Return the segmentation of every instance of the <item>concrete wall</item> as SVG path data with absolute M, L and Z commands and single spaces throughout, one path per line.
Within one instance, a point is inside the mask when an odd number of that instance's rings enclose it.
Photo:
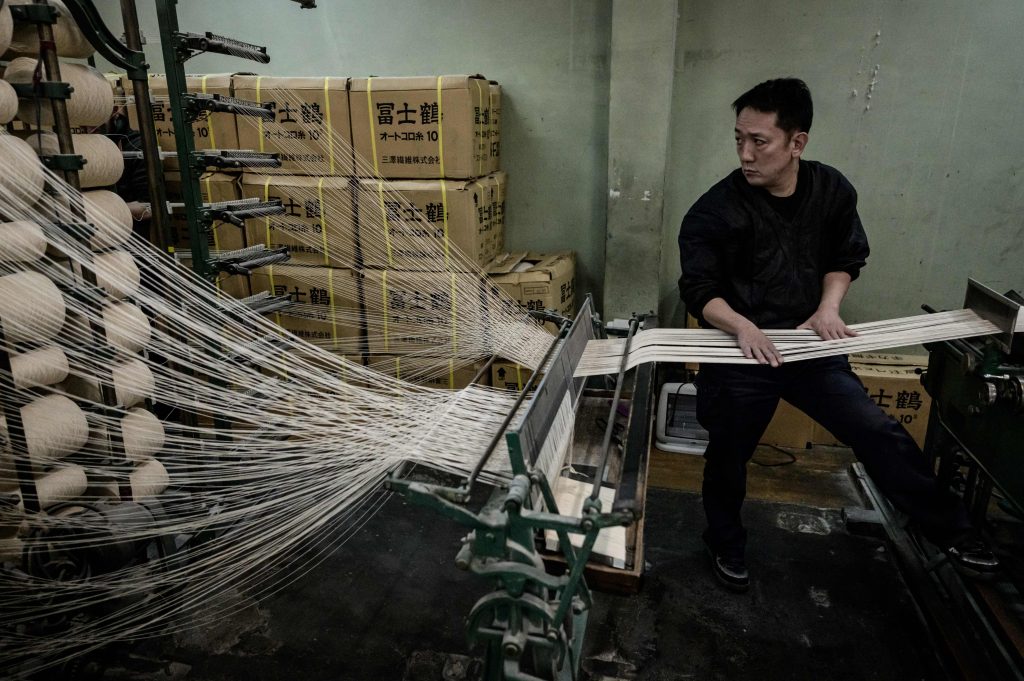
M 1018 36 L 1024 21 L 1024 4 L 1013 0 L 917 0 L 889 2 L 791 0 L 772 4 L 771 13 L 757 0 L 680 0 L 673 127 L 662 248 L 674 250 L 679 221 L 691 203 L 735 166 L 730 102 L 748 87 L 773 76 L 794 75 L 805 79 L 813 92 L 816 112 L 806 156 L 839 167 L 858 188 L 861 214 L 873 251 L 843 310 L 849 322 L 916 314 L 922 302 L 949 308 L 961 306 L 968 275 L 1001 290 L 1024 287 L 1024 190 L 1020 175 L 1024 167 L 1024 144 L 1017 132 L 1024 114 L 1024 44 Z M 680 321 L 677 289 L 678 263 L 666 259 L 662 272 L 661 308 L 666 320 Z
M 600 292 L 604 262 L 605 188 L 606 178 L 611 0 L 497 2 L 486 0 L 319 0 L 317 9 L 305 10 L 286 0 L 184 0 L 178 3 L 179 24 L 183 31 L 216 33 L 267 47 L 272 61 L 266 65 L 218 55 L 200 55 L 186 64 L 187 73 L 246 71 L 263 74 L 306 76 L 400 76 L 479 72 L 503 85 L 503 166 L 509 175 L 506 245 L 509 250 L 575 250 L 578 255 L 578 290 Z M 140 22 L 148 41 L 145 51 L 154 71 L 163 71 L 154 0 L 137 0 Z M 109 26 L 120 36 L 122 26 L 118 0 L 96 0 Z
M 405 0 L 320 0 L 317 10 L 302 10 L 287 0 L 187 0 L 179 5 L 183 30 L 212 31 L 269 46 L 273 60 L 269 66 L 209 55 L 192 60 L 189 72 L 238 70 L 287 75 L 404 75 L 478 71 L 504 84 L 504 163 L 510 175 L 507 242 L 510 249 L 575 249 L 579 255 L 578 291 L 600 294 L 605 281 L 605 248 L 609 175 L 609 137 L 635 107 L 638 121 L 659 119 L 650 102 L 671 106 L 662 228 L 623 243 L 634 252 L 606 262 L 645 262 L 660 270 L 657 299 L 649 302 L 669 325 L 682 323 L 677 291 L 676 235 L 682 214 L 702 192 L 736 166 L 729 103 L 744 89 L 771 76 L 796 75 L 806 79 L 815 95 L 816 115 L 807 156 L 839 167 L 859 190 L 861 212 L 874 252 L 843 311 L 850 322 L 915 313 L 924 301 L 943 308 L 960 306 L 968 275 L 1000 289 L 1024 287 L 1024 219 L 1022 215 L 1024 149 L 1016 130 L 1024 113 L 1024 42 L 1019 39 L 1024 7 L 1018 0 L 789 0 L 766 7 L 760 0 L 678 0 L 672 97 L 635 97 L 636 87 L 612 87 L 612 12 L 630 12 L 629 0 Z M 138 0 L 152 61 L 159 68 L 158 38 L 152 0 Z M 97 0 L 112 26 L 120 21 L 116 0 Z M 622 92 L 617 123 L 609 125 L 609 98 Z M 613 166 L 629 166 L 628 150 L 618 150 Z M 665 12 L 651 14 L 649 21 L 665 22 Z M 635 67 L 617 71 L 635 79 Z M 649 35 L 665 34 L 658 22 Z

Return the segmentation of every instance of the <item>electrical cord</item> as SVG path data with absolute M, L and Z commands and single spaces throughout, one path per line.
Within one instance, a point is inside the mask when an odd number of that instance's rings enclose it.
M 767 444 L 765 445 L 761 445 L 775 450 L 789 457 L 788 460 L 778 462 L 770 463 L 759 461 L 755 458 L 751 458 L 751 462 L 762 467 L 779 467 L 794 464 L 797 460 L 797 456 L 792 452 L 777 445 L 771 444 Z

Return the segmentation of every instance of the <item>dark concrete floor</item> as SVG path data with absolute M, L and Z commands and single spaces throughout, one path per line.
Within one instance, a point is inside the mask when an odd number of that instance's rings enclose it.
M 692 493 L 653 488 L 648 491 L 646 542 L 647 571 L 640 594 L 628 597 L 598 594 L 585 641 L 584 678 L 594 681 L 621 679 L 757 679 L 765 681 L 788 679 L 879 680 L 938 679 L 928 641 L 882 543 L 846 533 L 836 512 L 755 500 L 746 505 L 751 538 L 748 560 L 754 581 L 750 593 L 741 596 L 724 591 L 711 579 L 699 539 L 702 518 L 699 497 Z M 485 587 L 475 576 L 458 571 L 452 563 L 464 530 L 429 510 L 415 507 L 396 495 L 363 528 L 313 570 L 268 600 L 253 604 L 224 622 L 171 639 L 139 643 L 96 660 L 97 678 L 214 681 L 241 679 L 361 681 L 371 679 L 405 681 L 473 679 L 474 660 L 468 656 L 462 621 Z
M 618 657 L 618 677 L 664 680 L 677 679 L 725 680 L 756 679 L 762 681 L 816 679 L 884 680 L 939 679 L 927 637 L 883 544 L 873 539 L 852 536 L 845 532 L 839 512 L 752 500 L 745 507 L 745 521 L 751 533 L 747 556 L 753 584 L 748 594 L 732 594 L 712 580 L 699 537 L 701 510 L 697 495 L 653 489 L 648 495 L 649 520 L 646 540 L 648 568 L 642 593 L 632 598 L 605 596 L 599 599 L 588 640 L 588 666 L 598 673 L 604 671 L 596 660 Z

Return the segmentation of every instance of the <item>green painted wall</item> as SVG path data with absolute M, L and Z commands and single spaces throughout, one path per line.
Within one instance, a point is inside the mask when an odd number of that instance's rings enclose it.
M 766 5 L 754 0 L 680 0 L 673 129 L 662 248 L 674 250 L 679 221 L 691 203 L 738 163 L 733 149 L 731 101 L 748 87 L 770 77 L 795 74 L 809 82 L 817 106 L 807 156 L 839 167 L 858 188 L 860 212 L 873 248 L 867 266 L 849 296 L 843 312 L 850 322 L 920 313 L 920 303 L 959 308 L 970 275 L 999 290 L 1024 289 L 1024 142 L 1018 133 L 1024 116 L 1024 42 L 1020 38 L 1024 5 L 1016 0 L 793 1 Z M 662 272 L 662 313 L 679 322 L 677 290 L 678 263 L 666 260 Z
M 650 101 L 671 103 L 663 227 L 629 243 L 631 259 L 660 269 L 659 300 L 651 300 L 667 325 L 682 322 L 677 294 L 676 236 L 681 215 L 702 192 L 736 166 L 729 103 L 746 88 L 769 77 L 794 74 L 807 80 L 815 96 L 816 115 L 807 156 L 839 167 L 859 189 L 861 212 L 874 252 L 844 309 L 850 322 L 918 313 L 920 303 L 959 307 L 969 275 L 1000 289 L 1024 288 L 1023 144 L 1017 133 L 1024 114 L 1024 4 L 1016 0 L 791 0 L 767 5 L 759 0 L 678 0 L 672 97 L 635 97 L 636 87 L 612 87 L 612 11 L 629 11 L 629 0 L 405 0 L 320 0 L 317 10 L 302 10 L 288 0 L 183 0 L 180 11 L 182 28 L 217 32 L 269 46 L 273 62 L 264 66 L 216 56 L 196 58 L 188 67 L 193 72 L 245 69 L 279 75 L 410 75 L 478 71 L 504 84 L 504 164 L 511 177 L 506 241 L 510 249 L 575 249 L 579 255 L 578 290 L 600 294 L 603 288 L 609 173 L 609 97 L 628 92 L 618 107 L 635 106 L 639 120 L 654 119 Z M 160 66 L 152 0 L 137 0 L 154 65 Z M 120 21 L 116 0 L 97 0 L 112 25 Z M 628 155 L 617 152 L 616 167 L 629 162 Z M 619 71 L 635 79 L 635 68 Z
M 216 33 L 268 47 L 272 62 L 265 65 L 217 55 L 199 56 L 187 63 L 188 73 L 239 71 L 292 76 L 405 76 L 450 73 L 481 73 L 503 84 L 503 167 L 509 174 L 506 243 L 508 250 L 575 250 L 578 255 L 578 291 L 600 291 L 604 261 L 604 231 L 606 204 L 609 51 L 611 24 L 611 0 L 580 1 L 516 0 L 510 3 L 485 0 L 318 0 L 318 9 L 304 10 L 289 0 L 182 0 L 177 7 L 182 31 Z M 154 0 L 137 0 L 142 28 L 149 42 L 145 51 L 155 71 L 163 71 Z M 96 0 L 108 24 L 120 36 L 122 23 L 117 0 Z

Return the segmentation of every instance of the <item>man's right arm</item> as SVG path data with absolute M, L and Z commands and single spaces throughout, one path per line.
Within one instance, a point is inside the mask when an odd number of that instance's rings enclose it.
M 732 308 L 727 301 L 720 297 L 714 297 L 703 308 L 702 315 L 707 322 L 719 329 L 736 336 L 738 344 L 744 356 L 750 359 L 754 359 L 760 364 L 769 364 L 775 368 L 783 363 L 783 358 L 775 346 L 755 324 Z
M 734 335 L 745 357 L 774 366 L 781 364 L 783 358 L 768 338 L 748 319 L 734 310 L 724 298 L 728 267 L 724 252 L 734 237 L 719 211 L 704 209 L 705 196 L 689 210 L 682 222 L 679 237 L 680 261 L 682 275 L 679 282 L 680 293 L 690 313 L 717 328 Z

